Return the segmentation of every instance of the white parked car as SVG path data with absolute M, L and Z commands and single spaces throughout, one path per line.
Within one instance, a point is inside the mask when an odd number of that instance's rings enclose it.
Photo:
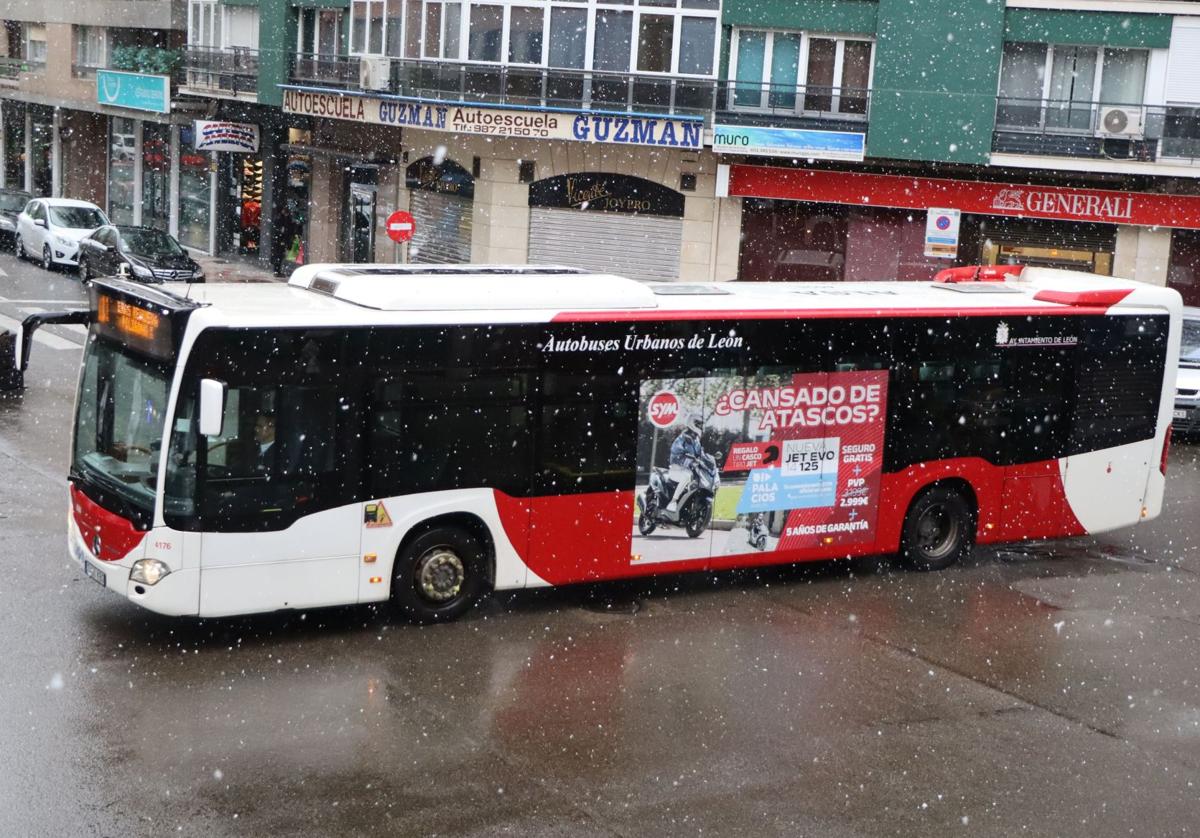
M 1194 436 L 1200 429 L 1200 308 L 1185 307 L 1183 311 L 1183 325 L 1181 347 L 1175 394 L 1173 430 L 1181 436 Z
M 17 218 L 15 248 L 18 258 L 31 258 L 39 260 L 44 268 L 50 269 L 55 265 L 67 265 L 74 266 L 78 264 L 79 242 L 100 227 L 110 223 L 104 212 L 94 204 L 84 201 L 56 198 L 38 198 L 30 201 Z

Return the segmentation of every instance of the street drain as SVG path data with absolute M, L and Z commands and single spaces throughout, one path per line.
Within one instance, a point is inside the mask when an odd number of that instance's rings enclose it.
M 1097 550 L 1094 555 L 1097 558 L 1104 561 L 1108 561 L 1131 566 L 1147 566 L 1155 564 L 1154 560 L 1142 555 L 1110 552 Z
M 997 550 L 995 555 L 999 561 L 1007 563 L 1016 563 L 1048 560 L 1055 557 L 1054 552 L 1048 548 L 1029 548 L 1027 549 L 1007 549 Z

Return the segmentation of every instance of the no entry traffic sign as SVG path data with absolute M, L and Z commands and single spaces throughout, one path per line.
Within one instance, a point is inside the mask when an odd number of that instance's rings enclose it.
M 386 234 L 395 242 L 402 243 L 411 240 L 414 234 L 415 226 L 414 216 L 405 211 L 396 211 L 389 216 L 386 221 Z

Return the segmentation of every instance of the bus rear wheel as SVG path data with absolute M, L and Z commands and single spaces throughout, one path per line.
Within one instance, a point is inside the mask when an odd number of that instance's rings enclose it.
M 908 566 L 921 571 L 941 570 L 949 567 L 968 556 L 973 546 L 975 530 L 975 511 L 961 493 L 949 487 L 935 486 L 924 492 L 913 501 L 906 515 L 901 536 L 901 557 Z
M 459 617 L 473 606 L 485 589 L 485 570 L 484 551 L 475 536 L 456 528 L 437 528 L 424 532 L 403 547 L 397 558 L 392 587 L 393 597 L 405 615 L 415 622 L 424 623 L 448 621 Z

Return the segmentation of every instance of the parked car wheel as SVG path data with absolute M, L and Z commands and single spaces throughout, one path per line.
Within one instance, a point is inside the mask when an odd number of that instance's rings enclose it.
M 16 258 L 20 260 L 27 259 L 27 255 L 21 235 L 16 235 L 14 247 Z
M 51 251 L 49 245 L 44 245 L 42 251 L 41 265 L 43 269 L 50 271 L 54 269 L 54 264 Z

